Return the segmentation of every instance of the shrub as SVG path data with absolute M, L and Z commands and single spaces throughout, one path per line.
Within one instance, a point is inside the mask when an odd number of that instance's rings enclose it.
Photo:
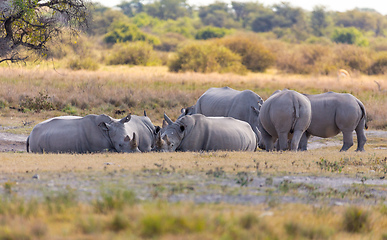
M 348 232 L 356 233 L 370 229 L 369 228 L 369 223 L 370 225 L 369 218 L 369 213 L 357 207 L 349 207 L 345 212 L 343 221 L 344 229 Z
M 290 73 L 305 74 L 316 73 L 327 74 L 338 67 L 335 67 L 332 61 L 331 56 L 333 54 L 330 47 L 322 45 L 316 44 L 308 44 L 306 45 L 295 45 L 292 49 L 278 53 L 277 62 L 277 68 L 284 72 Z
M 75 57 L 69 60 L 68 64 L 68 68 L 72 69 L 73 70 L 80 70 L 82 69 L 96 71 L 94 70 L 98 70 L 99 66 L 99 65 L 95 60 L 90 57 L 87 57 L 83 58 L 80 56 L 76 57 Z
M 202 43 L 192 43 L 183 47 L 177 51 L 176 57 L 169 62 L 169 70 L 175 72 L 181 72 L 190 71 L 206 73 L 211 72 L 235 72 L 240 74 L 245 73 L 246 69 L 241 62 L 241 57 L 230 50 L 224 46 L 220 46 L 213 42 L 206 42 Z
M 169 32 L 171 33 L 166 33 L 166 34 L 160 37 L 161 42 L 162 43 L 156 46 L 155 45 L 155 49 L 162 51 L 164 51 L 171 52 L 176 51 L 177 46 L 186 40 L 186 38 L 182 35 L 177 33 L 173 33 Z
M 195 38 L 199 40 L 205 40 L 213 38 L 221 38 L 225 36 L 226 34 L 230 32 L 231 31 L 224 28 L 221 28 L 209 26 L 206 27 L 201 29 L 196 33 Z
M 371 58 L 371 54 L 368 48 L 365 48 L 352 45 L 342 44 L 338 44 L 334 49 L 335 56 L 334 61 L 338 68 L 342 68 L 349 69 L 362 72 L 367 73 L 372 61 Z
M 369 68 L 368 72 L 372 75 L 382 74 L 386 74 L 387 72 L 387 52 L 383 52 L 379 54 Z
M 131 43 L 118 43 L 114 45 L 110 55 L 107 59 L 107 64 L 112 65 L 126 64 L 137 65 L 150 65 L 152 61 L 155 62 L 160 61 L 156 57 L 153 50 L 153 46 L 149 44 L 144 42 L 139 42 Z
M 221 41 L 221 43 L 235 53 L 236 53 L 242 57 L 242 64 L 248 69 L 254 71 L 264 72 L 267 68 L 273 65 L 275 61 L 275 57 L 267 48 L 253 40 L 247 37 L 230 37 Z
M 42 110 L 52 110 L 55 108 L 54 107 L 50 98 L 48 95 L 41 92 L 40 93 L 39 91 L 38 96 L 32 98 L 27 96 L 21 101 L 20 106 L 22 109 L 25 108 L 39 112 Z

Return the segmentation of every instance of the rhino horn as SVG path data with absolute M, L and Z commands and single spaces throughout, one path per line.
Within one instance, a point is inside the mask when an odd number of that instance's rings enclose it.
M 166 121 L 164 119 L 163 121 L 162 128 L 166 128 L 168 125 Z
M 164 112 L 164 118 L 168 124 L 169 125 L 173 124 L 173 122 Z
M 130 142 L 131 148 L 134 149 L 138 147 L 138 145 L 136 139 L 136 135 L 134 131 L 133 133 L 133 137 Z

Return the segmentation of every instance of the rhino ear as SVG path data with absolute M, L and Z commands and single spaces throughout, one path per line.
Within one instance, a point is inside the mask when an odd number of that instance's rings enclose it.
M 107 123 L 103 122 L 99 123 L 98 125 L 101 129 L 105 131 L 109 131 L 109 125 Z
M 186 111 L 185 107 L 184 109 L 183 107 L 181 110 L 181 113 L 185 115 Z
M 173 122 L 164 112 L 164 118 L 165 120 L 168 124 L 169 125 L 173 124 Z
M 147 117 L 146 111 L 144 109 L 144 116 Z
M 159 133 L 161 130 L 162 129 L 158 126 L 155 126 L 155 130 L 154 133 L 155 135 Z
M 121 119 L 120 122 L 121 123 L 123 124 L 130 121 L 131 119 L 131 114 L 129 114 L 129 115 Z
M 251 106 L 252 109 L 254 113 L 257 113 L 255 114 L 259 115 L 260 110 L 256 108 L 253 106 Z
M 166 121 L 164 119 L 163 121 L 162 128 L 166 128 L 168 125 Z

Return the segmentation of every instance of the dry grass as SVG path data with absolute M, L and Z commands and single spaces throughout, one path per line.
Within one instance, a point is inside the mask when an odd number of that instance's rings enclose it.
M 370 76 L 356 75 L 351 78 L 343 78 L 339 79 L 335 76 L 318 76 L 286 75 L 276 74 L 274 70 L 267 74 L 253 73 L 243 76 L 232 74 L 169 73 L 166 67 L 134 67 L 118 66 L 110 67 L 104 66 L 98 71 L 71 71 L 63 69 L 52 70 L 52 65 L 44 63 L 40 66 L 25 68 L 6 67 L 0 68 L 0 100 L 7 106 L 18 107 L 26 96 L 35 97 L 41 92 L 48 95 L 56 108 L 63 112 L 44 113 L 42 118 L 59 115 L 70 114 L 85 115 L 91 113 L 106 113 L 114 116 L 115 109 L 126 110 L 139 115 L 145 110 L 154 122 L 160 125 L 162 118 L 162 113 L 166 112 L 173 118 L 178 116 L 181 108 L 195 103 L 197 98 L 209 88 L 227 86 L 240 90 L 247 89 L 253 90 L 265 99 L 278 89 L 289 88 L 304 93 L 314 94 L 328 91 L 345 92 L 351 93 L 360 99 L 365 105 L 370 119 L 369 126 L 375 128 L 387 128 L 387 82 L 383 76 Z M 19 115 L 23 118 L 28 118 L 32 114 Z M 375 81 L 381 86 L 379 88 Z
M 360 172 L 367 174 L 371 177 L 377 177 L 387 171 L 387 166 L 382 165 L 386 162 L 387 150 L 373 150 L 374 145 L 365 145 L 366 152 L 361 153 L 349 151 L 345 153 L 339 153 L 340 146 L 304 152 L 298 152 L 270 153 L 262 151 L 256 152 L 208 152 L 200 153 L 196 152 L 176 153 L 150 153 L 128 154 L 109 153 L 95 154 L 44 154 L 2 153 L 0 156 L 1 168 L 1 172 L 6 173 L 22 173 L 28 171 L 63 171 L 67 170 L 82 171 L 86 171 L 91 166 L 93 170 L 100 171 L 106 170 L 106 162 L 113 163 L 107 167 L 112 170 L 117 170 L 124 169 L 132 171 L 139 171 L 145 169 L 158 169 L 155 163 L 166 167 L 173 166 L 177 169 L 182 170 L 189 170 L 208 171 L 208 170 L 222 167 L 225 172 L 243 171 L 256 172 L 258 163 L 258 171 L 263 173 L 284 175 L 289 174 L 305 174 L 309 175 L 324 174 L 329 174 L 332 172 L 322 168 L 315 162 L 321 162 L 322 158 L 331 163 L 338 163 L 338 165 L 343 166 L 341 174 L 345 174 L 354 175 Z M 335 175 L 340 171 L 332 171 Z

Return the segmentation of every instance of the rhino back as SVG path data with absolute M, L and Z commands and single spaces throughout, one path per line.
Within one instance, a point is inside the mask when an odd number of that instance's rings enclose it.
M 32 152 L 75 152 L 80 153 L 101 151 L 104 149 L 111 149 L 112 147 L 106 136 L 103 133 L 98 127 L 95 122 L 97 116 L 89 116 L 86 117 L 73 119 L 69 118 L 67 119 L 55 118 L 49 121 L 46 121 L 39 124 L 33 129 L 30 135 L 30 147 Z
M 248 123 L 227 117 L 210 117 L 198 116 L 192 115 L 195 119 L 195 124 L 185 136 L 180 145 L 180 150 L 185 151 L 198 151 L 203 150 L 207 151 L 216 150 L 236 150 L 234 151 L 247 150 L 254 151 L 257 144 L 255 135 Z
M 196 107 L 196 113 L 200 113 L 206 116 L 218 116 L 231 117 L 254 124 L 251 115 L 254 114 L 251 108 L 251 105 L 257 109 L 261 108 L 258 103 L 262 104 L 263 102 L 262 98 L 255 93 L 249 90 L 240 91 L 232 89 L 228 87 L 223 88 L 211 88 L 201 96 L 197 102 Z
M 359 106 L 357 99 L 353 96 L 349 94 L 336 93 L 332 92 L 320 94 L 314 95 L 306 95 L 309 99 L 311 103 L 312 109 L 312 118 L 311 123 L 308 129 L 308 132 L 315 136 L 326 137 L 331 137 L 336 135 L 343 129 L 348 128 L 354 130 L 359 122 L 363 115 L 362 110 Z

